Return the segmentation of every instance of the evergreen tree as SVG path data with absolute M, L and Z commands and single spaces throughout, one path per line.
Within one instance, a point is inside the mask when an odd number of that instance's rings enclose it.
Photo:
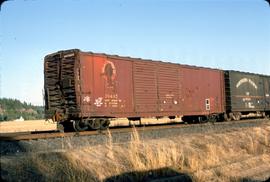
M 20 118 L 21 116 L 26 120 L 32 119 L 30 120 L 39 119 L 43 119 L 44 117 L 44 107 L 40 106 L 35 106 L 29 103 L 29 104 L 25 102 L 22 102 L 16 99 L 2 98 L 0 98 L 0 121 L 14 120 Z

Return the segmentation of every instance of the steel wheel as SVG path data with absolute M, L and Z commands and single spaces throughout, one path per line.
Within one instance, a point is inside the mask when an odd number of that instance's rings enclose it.
M 208 119 L 209 122 L 214 123 L 217 121 L 217 117 L 214 115 L 210 115 Z
M 87 124 L 86 126 L 85 123 L 82 122 L 84 121 L 76 120 L 74 121 L 73 122 L 73 129 L 77 132 L 86 131 L 88 128 Z
M 109 119 L 105 118 L 96 118 L 89 121 L 89 127 L 92 129 L 96 130 L 100 129 L 102 130 L 107 129 L 110 123 Z
M 224 116 L 224 120 L 227 121 L 231 121 L 231 117 L 229 117 L 225 112 Z
M 241 113 L 240 112 L 236 112 L 235 114 L 234 112 L 234 119 L 237 121 L 241 119 Z
M 91 119 L 89 122 L 89 127 L 92 129 L 96 130 L 100 128 L 100 124 L 99 119 Z
M 110 123 L 108 119 L 101 118 L 100 121 L 100 129 L 102 130 L 107 129 Z

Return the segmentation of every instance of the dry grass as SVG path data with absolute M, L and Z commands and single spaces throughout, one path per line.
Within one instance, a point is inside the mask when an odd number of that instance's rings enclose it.
M 44 120 L 28 120 L 24 121 L 12 121 L 0 122 L 0 133 L 24 132 L 33 131 L 42 131 L 57 130 L 57 128 L 56 123 L 55 123 L 51 120 L 46 121 Z M 182 118 L 178 118 L 171 120 L 168 118 L 154 119 L 156 118 L 146 118 L 141 120 L 141 122 L 137 121 L 130 121 L 129 123 L 128 119 L 124 118 L 117 118 L 119 119 L 112 120 L 110 126 L 110 127 L 119 126 L 124 126 L 144 124 L 146 125 L 151 123 L 152 124 L 170 123 L 175 122 L 180 122 Z
M 270 177 L 270 124 L 259 127 L 234 130 L 228 133 L 216 134 L 203 134 L 187 135 L 171 138 L 145 141 L 141 140 L 135 128 L 132 137 L 132 141 L 128 143 L 113 144 L 109 130 L 107 133 L 107 144 L 102 146 L 88 147 L 80 149 L 72 149 L 65 152 L 36 154 L 29 154 L 19 159 L 17 158 L 1 159 L 1 164 L 9 172 L 6 176 L 8 179 L 17 177 L 23 180 L 36 179 L 44 179 L 48 181 L 55 179 L 60 179 L 60 181 L 105 181 L 108 179 L 118 181 L 144 181 L 150 175 L 168 175 L 171 170 L 190 175 L 194 181 L 240 181 L 245 178 L 254 180 L 258 179 L 262 180 Z M 153 174 L 160 169 L 164 169 L 157 174 Z
M 144 125 L 155 124 L 172 123 L 178 123 L 182 122 L 181 119 L 181 117 L 178 117 L 174 119 L 170 119 L 166 117 L 158 119 L 154 118 L 141 118 L 140 122 L 139 120 L 134 121 L 130 121 L 126 118 L 118 118 L 111 121 L 110 126 L 110 127 L 117 126 L 127 126 L 132 125 L 130 126 L 136 125 L 140 125 L 140 124 Z
M 38 131 L 56 130 L 56 123 L 53 122 L 49 120 L 50 121 L 40 120 L 27 120 L 25 121 L 14 121 L 0 122 L 0 133 L 6 133 L 19 132 Z

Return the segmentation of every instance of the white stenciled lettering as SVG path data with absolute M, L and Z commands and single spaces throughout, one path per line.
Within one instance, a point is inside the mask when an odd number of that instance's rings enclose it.
M 97 107 L 101 107 L 103 103 L 102 101 L 103 99 L 104 98 L 100 97 L 96 99 L 95 98 L 95 103 L 94 103 Z
M 253 81 L 250 79 L 247 78 L 243 78 L 237 82 L 236 87 L 236 88 L 240 87 L 243 83 L 248 83 L 251 84 L 256 90 L 258 88 L 254 81 Z
M 83 102 L 88 102 L 86 103 L 90 102 L 90 97 L 89 96 L 85 96 L 83 99 Z
M 255 107 L 252 102 L 248 102 L 248 108 L 255 108 Z

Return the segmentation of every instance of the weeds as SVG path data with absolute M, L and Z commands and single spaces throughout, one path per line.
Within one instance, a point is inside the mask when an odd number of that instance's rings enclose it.
M 109 130 L 107 130 L 107 141 L 106 145 L 76 149 L 72 149 L 72 145 L 68 150 L 64 152 L 40 154 L 30 154 L 23 157 L 16 157 L 13 161 L 16 161 L 16 166 L 11 159 L 1 159 L 1 167 L 10 172 L 1 177 L 8 180 L 20 179 L 24 180 L 41 179 L 40 181 L 48 181 L 56 179 L 60 181 L 105 181 L 109 179 L 118 181 L 130 179 L 129 181 L 142 181 L 149 178 L 156 178 L 168 175 L 174 171 L 191 175 L 194 181 L 235 181 L 246 176 L 241 176 L 246 169 L 251 169 L 270 162 L 270 149 L 269 144 L 270 130 L 270 126 L 262 126 L 264 127 L 240 130 L 219 134 L 206 134 L 184 135 L 178 137 L 143 141 L 134 126 L 133 131 L 131 136 L 132 140 L 128 143 L 115 143 Z

